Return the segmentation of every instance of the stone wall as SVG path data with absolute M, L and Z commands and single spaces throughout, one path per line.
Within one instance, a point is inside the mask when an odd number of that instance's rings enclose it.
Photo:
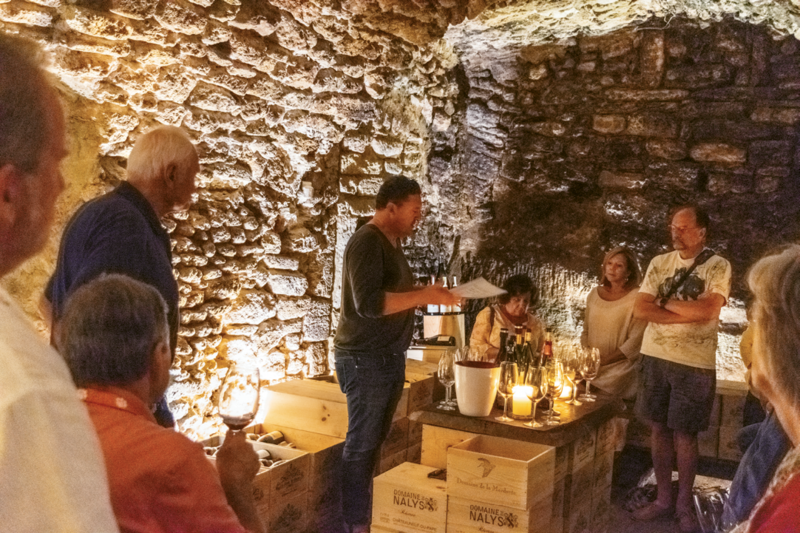
M 744 275 L 749 265 L 771 247 L 800 237 L 798 194 L 800 99 L 800 44 L 794 37 L 774 38 L 769 29 L 728 20 L 704 25 L 678 18 L 667 21 L 656 19 L 602 36 L 575 36 L 556 44 L 522 47 L 515 56 L 489 68 L 483 58 L 465 53 L 450 76 L 462 89 L 434 113 L 430 179 L 448 197 L 438 224 L 427 232 L 445 243 L 435 251 L 420 248 L 416 254 L 419 265 L 430 266 L 436 253 L 447 259 L 453 254 L 451 244 L 459 238 L 453 268 L 460 267 L 466 277 L 481 275 L 498 282 L 513 272 L 529 272 L 543 288 L 542 315 L 564 343 L 576 342 L 582 326 L 584 300 L 595 281 L 603 252 L 616 244 L 627 244 L 639 254 L 643 269 L 653 256 L 666 250 L 668 208 L 681 202 L 696 201 L 708 208 L 713 220 L 709 245 L 732 262 L 734 275 L 731 305 L 723 313 L 719 367 L 720 378 L 740 379 L 742 370 L 738 359 L 738 337 L 744 324 Z M 470 311 L 474 314 L 484 302 L 471 302 Z
M 414 17 L 389 3 L 378 10 L 372 2 L 311 2 L 244 0 L 156 0 L 0 1 L 0 31 L 20 34 L 44 44 L 67 107 L 72 150 L 64 168 L 69 188 L 58 205 L 58 220 L 46 252 L 3 282 L 34 317 L 43 285 L 53 269 L 60 234 L 67 219 L 81 203 L 109 189 L 125 177 L 125 159 L 139 134 L 161 124 L 182 126 L 196 142 L 201 158 L 198 198 L 192 208 L 165 221 L 172 240 L 175 273 L 180 285 L 182 326 L 168 399 L 183 431 L 200 437 L 216 430 L 214 395 L 230 361 L 257 358 L 266 382 L 327 373 L 333 311 L 336 256 L 351 233 L 357 217 L 371 214 L 374 195 L 385 176 L 401 173 L 423 179 L 431 106 L 427 92 L 442 81 L 451 57 L 442 44 L 425 45 L 441 36 L 449 21 L 466 15 L 466 4 L 454 9 L 431 2 Z

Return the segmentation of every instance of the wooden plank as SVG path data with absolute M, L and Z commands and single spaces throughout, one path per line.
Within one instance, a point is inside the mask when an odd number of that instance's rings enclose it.
M 446 482 L 440 480 L 428 478 L 428 474 L 436 469 L 406 462 L 375 478 L 373 482 L 373 506 L 372 521 L 373 525 L 414 533 L 446 533 L 447 507 Z
M 505 506 L 523 510 L 528 509 L 535 500 L 548 494 L 552 494 L 554 478 L 555 449 L 549 446 L 481 435 L 451 447 L 447 454 L 447 464 L 448 478 L 447 485 L 448 495 L 470 500 Z
M 466 440 L 473 438 L 476 434 L 436 426 L 422 425 L 421 464 L 441 469 L 447 469 L 447 452 L 449 448 Z
M 532 503 L 531 507 L 526 510 L 485 502 L 481 500 L 473 500 L 450 496 L 448 502 L 447 533 L 507 533 L 512 532 L 541 533 L 549 530 L 553 496 L 551 492 Z
M 734 396 L 746 396 L 749 390 L 748 386 L 745 382 L 741 381 L 721 380 L 717 380 L 716 387 L 717 394 L 725 396 L 731 395 Z
M 412 413 L 421 409 L 429 405 L 433 402 L 433 396 L 435 381 L 433 376 L 421 374 L 415 374 L 406 370 L 406 382 L 409 386 L 408 408 L 408 412 Z

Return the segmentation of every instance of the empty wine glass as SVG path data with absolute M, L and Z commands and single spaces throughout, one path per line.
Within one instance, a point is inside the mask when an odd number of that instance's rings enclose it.
M 543 399 L 546 393 L 548 386 L 547 371 L 541 366 L 530 365 L 525 377 L 526 394 L 532 403 L 531 412 L 531 420 L 523 425 L 534 428 L 542 427 L 544 425 L 535 421 L 536 412 L 536 408 L 539 401 Z
M 598 397 L 590 392 L 590 382 L 597 377 L 601 362 L 598 348 L 586 347 L 583 352 L 583 356 L 580 368 L 580 375 L 586 382 L 586 387 L 585 394 L 580 396 L 581 401 L 594 402 Z
M 230 366 L 220 390 L 218 405 L 219 413 L 226 425 L 233 431 L 240 431 L 250 424 L 254 419 L 259 406 L 260 384 L 260 376 L 258 367 L 252 364 L 234 363 Z
M 438 404 L 437 409 L 452 411 L 456 409 L 451 396 L 452 387 L 455 382 L 454 366 L 455 352 L 451 350 L 447 350 L 442 355 L 438 364 L 438 379 L 446 388 L 446 398 Z
M 547 377 L 548 387 L 546 393 L 546 397 L 552 401 L 548 413 L 548 417 L 544 425 L 557 425 L 561 423 L 554 415 L 555 400 L 559 398 L 563 390 L 564 380 L 563 366 L 559 361 L 547 368 Z
M 567 384 L 571 385 L 571 393 L 570 397 L 565 403 L 575 406 L 579 406 L 583 403 L 577 400 L 577 391 L 580 373 L 579 369 L 581 362 L 581 352 L 579 348 L 570 352 L 563 362 L 564 366 L 564 372 Z
M 518 378 L 518 368 L 516 362 L 504 361 L 501 363 L 500 376 L 498 388 L 498 393 L 504 398 L 504 411 L 503 416 L 495 418 L 496 420 L 506 422 L 513 421 L 513 419 L 507 416 L 508 399 L 513 393 L 514 386 L 516 386 Z

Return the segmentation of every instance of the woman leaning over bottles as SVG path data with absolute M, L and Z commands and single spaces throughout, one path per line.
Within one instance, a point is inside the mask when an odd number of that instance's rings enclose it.
M 508 278 L 502 288 L 508 292 L 498 297 L 498 303 L 488 306 L 478 313 L 470 338 L 470 346 L 479 350 L 484 350 L 488 359 L 494 360 L 499 352 L 500 344 L 500 332 L 502 328 L 508 329 L 509 335 L 513 336 L 515 326 L 521 326 L 527 328 L 531 331 L 531 345 L 535 351 L 540 351 L 544 342 L 544 327 L 542 321 L 528 310 L 538 304 L 538 290 L 530 278 L 524 274 L 518 274 Z
M 638 364 L 642 340 L 646 323 L 633 318 L 633 309 L 641 278 L 641 273 L 636 258 L 631 250 L 625 247 L 616 247 L 607 253 L 602 261 L 600 284 L 591 291 L 587 298 L 586 312 L 581 344 L 599 349 L 601 360 L 601 367 L 597 378 L 592 381 L 592 385 L 607 393 L 619 396 L 625 399 L 633 399 L 636 395 L 638 384 Z

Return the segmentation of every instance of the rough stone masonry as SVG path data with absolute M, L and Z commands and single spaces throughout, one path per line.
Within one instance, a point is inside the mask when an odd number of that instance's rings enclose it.
M 722 202 L 718 214 L 755 201 L 751 214 L 762 208 L 776 217 L 791 216 L 797 115 L 791 92 L 796 79 L 796 40 L 782 38 L 800 29 L 795 3 L 731 0 L 722 7 L 704 2 L 417 0 L 31 0 L 0 0 L 0 30 L 32 38 L 46 46 L 68 110 L 72 151 L 64 169 L 69 184 L 47 252 L 3 282 L 32 314 L 53 264 L 63 224 L 80 204 L 124 180 L 125 158 L 138 135 L 158 124 L 180 125 L 191 134 L 201 154 L 198 200 L 191 210 L 167 221 L 181 293 L 182 329 L 169 400 L 184 432 L 199 437 L 216 432 L 214 395 L 230 361 L 255 357 L 268 381 L 327 373 L 330 337 L 336 326 L 340 256 L 357 220 L 372 213 L 374 195 L 385 176 L 403 173 L 420 181 L 427 201 L 425 221 L 408 249 L 420 277 L 443 261 L 463 275 L 481 274 L 498 281 L 512 271 L 530 270 L 544 287 L 544 314 L 566 342 L 580 331 L 582 296 L 594 279 L 597 256 L 606 245 L 625 240 L 646 257 L 664 240 L 643 222 L 661 212 L 663 200 L 697 193 L 707 202 Z M 793 237 L 797 229 L 745 215 L 746 236 L 721 239 L 740 276 L 748 261 L 768 243 Z M 729 332 L 731 346 L 742 322 L 736 314 Z M 752 23 L 719 22 L 725 15 Z M 688 20 L 669 23 L 676 14 Z

